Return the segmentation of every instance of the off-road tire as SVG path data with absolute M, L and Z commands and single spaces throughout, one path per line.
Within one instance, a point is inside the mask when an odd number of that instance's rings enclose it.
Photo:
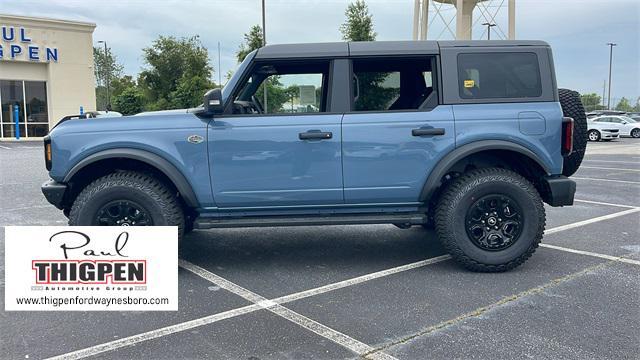
M 564 158 L 563 165 L 563 175 L 570 176 L 574 174 L 578 169 L 583 159 L 585 153 L 587 141 L 587 120 L 584 108 L 581 101 L 580 95 L 578 92 L 566 89 L 558 89 L 560 103 L 564 116 L 573 118 L 574 122 L 573 145 L 573 152 Z
M 541 241 L 544 231 L 546 218 L 542 199 L 534 186 L 522 176 L 512 171 L 501 168 L 484 168 L 471 171 L 457 178 L 445 189 L 436 206 L 435 219 L 435 228 L 440 241 L 451 256 L 459 263 L 469 270 L 480 272 L 503 272 L 514 268 L 525 262 L 535 251 Z M 512 198 L 522 210 L 523 223 L 520 235 L 510 246 L 502 250 L 492 251 L 483 249 L 474 244 L 467 233 L 465 224 L 467 211 L 475 201 L 488 194 L 503 194 Z
M 100 208 L 111 201 L 118 200 L 125 200 L 134 201 L 146 209 L 155 226 L 178 226 L 178 235 L 180 240 L 183 236 L 185 225 L 184 212 L 174 192 L 162 182 L 150 175 L 132 171 L 119 171 L 99 178 L 89 184 L 82 190 L 73 203 L 69 216 L 69 226 L 89 226 L 94 224 L 94 220 Z
M 596 142 L 601 140 L 601 136 L 599 131 L 597 130 L 590 130 L 588 133 L 588 137 L 589 141 L 594 141 L 596 141 Z M 595 134 L 594 139 L 592 140 L 591 137 L 592 137 L 591 134 Z

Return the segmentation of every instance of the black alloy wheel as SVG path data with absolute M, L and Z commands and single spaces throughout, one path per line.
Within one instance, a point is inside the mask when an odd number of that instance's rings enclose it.
M 522 211 L 515 201 L 508 196 L 503 194 L 490 194 L 479 199 L 471 206 L 467 212 L 465 220 L 467 233 L 472 242 L 481 249 L 491 251 L 499 251 L 507 248 L 514 244 L 518 239 L 522 231 L 524 224 L 524 219 L 522 215 Z
M 99 209 L 94 220 L 94 225 L 99 226 L 153 226 L 153 221 L 146 210 L 136 202 L 127 200 L 116 200 L 106 204 Z

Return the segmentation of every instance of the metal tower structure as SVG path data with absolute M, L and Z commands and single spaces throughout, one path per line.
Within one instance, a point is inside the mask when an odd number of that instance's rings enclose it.
M 472 39 L 472 31 L 473 27 L 477 22 L 481 21 L 492 24 L 495 23 L 496 17 L 507 2 L 508 20 L 508 30 L 506 35 L 499 25 L 496 26 L 498 38 L 505 39 L 515 39 L 515 0 L 414 0 L 413 29 L 413 40 L 426 40 L 429 29 L 434 21 L 439 20 L 443 23 L 445 27 L 440 34 L 431 39 L 438 40 L 446 30 L 457 40 L 468 40 Z M 455 14 L 448 19 L 443 13 L 443 6 L 446 5 L 452 5 L 455 10 Z M 474 9 L 478 8 L 480 15 L 474 19 Z M 455 20 L 455 32 L 452 30 L 451 25 Z M 449 6 L 445 9 L 451 9 L 451 6 Z

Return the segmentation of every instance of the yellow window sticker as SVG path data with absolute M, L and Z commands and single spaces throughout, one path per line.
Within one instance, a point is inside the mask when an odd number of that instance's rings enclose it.
M 464 80 L 464 87 L 467 88 L 471 88 L 475 86 L 475 81 L 473 80 Z

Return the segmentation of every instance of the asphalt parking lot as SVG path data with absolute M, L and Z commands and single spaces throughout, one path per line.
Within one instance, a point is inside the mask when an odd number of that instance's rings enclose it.
M 283 228 L 233 229 L 197 231 L 187 236 L 179 272 L 180 310 L 176 312 L 0 312 L 0 358 L 22 359 L 60 356 L 123 359 L 133 358 L 330 359 L 366 357 L 374 359 L 455 358 L 542 358 L 569 359 L 584 358 L 637 359 L 640 352 L 640 140 L 623 139 L 609 143 L 589 143 L 585 162 L 574 178 L 578 184 L 575 207 L 547 208 L 547 229 L 542 245 L 530 260 L 514 271 L 498 274 L 481 274 L 465 271 L 448 258 L 432 233 L 417 227 L 405 230 L 383 225 Z M 47 179 L 40 143 L 1 142 L 0 147 L 0 225 L 66 225 L 66 218 L 42 197 L 39 186 Z M 4 260 L 0 261 L 0 301 L 4 310 Z M 2 231 L 0 251 L 4 259 L 4 235 Z

